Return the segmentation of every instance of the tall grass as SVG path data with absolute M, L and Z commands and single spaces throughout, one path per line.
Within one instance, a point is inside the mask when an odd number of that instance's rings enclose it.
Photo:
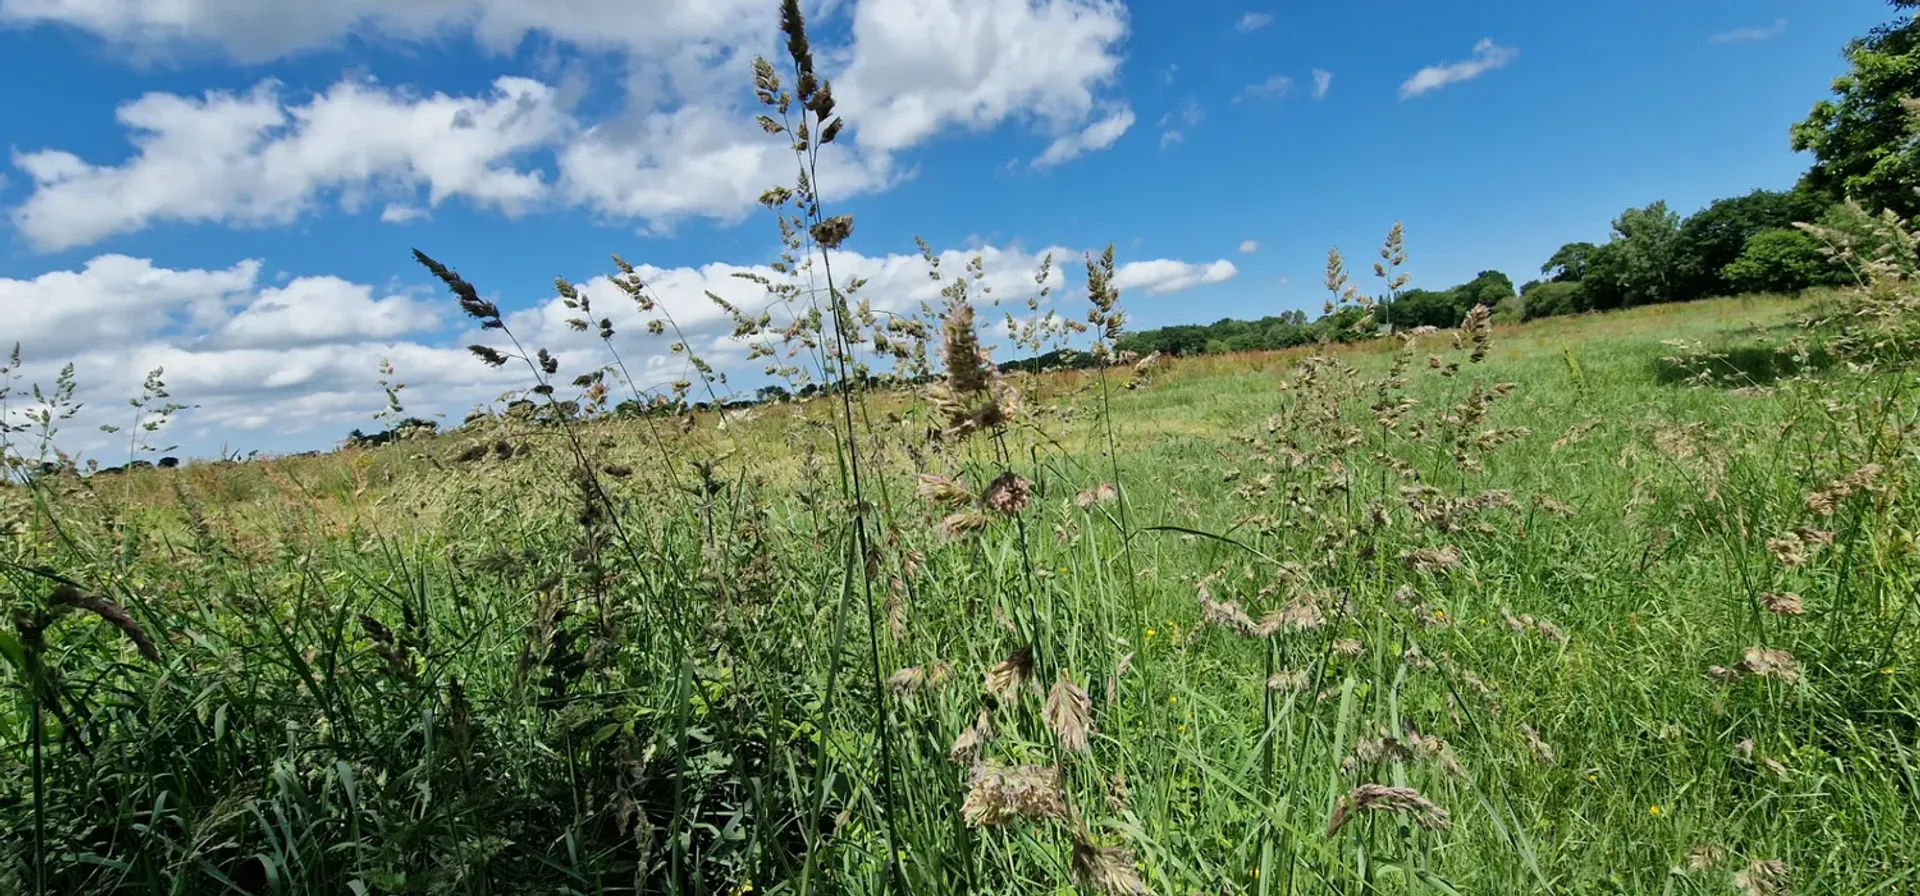
M 1111 353 L 1124 320 L 1111 251 L 1087 258 L 1088 324 L 1053 313 L 1048 260 L 1018 337 L 1031 349 L 1087 338 L 1101 363 L 1090 371 L 1001 376 L 981 347 L 979 262 L 952 273 L 925 251 L 946 303 L 914 314 L 876 312 L 831 266 L 854 221 L 829 213 L 818 162 L 841 130 L 795 3 L 782 8 L 788 58 L 754 67 L 768 138 L 792 141 L 798 177 L 765 197 L 786 242 L 764 308 L 723 307 L 775 375 L 825 392 L 722 427 L 686 402 L 728 389 L 624 260 L 616 282 L 676 342 L 687 376 L 655 393 L 629 377 L 612 327 L 579 292 L 560 291 L 609 351 L 607 365 L 577 374 L 515 336 L 476 286 L 430 255 L 417 257 L 489 335 L 476 363 L 521 365 L 542 412 L 492 414 L 445 436 L 314 457 L 136 471 L 117 479 L 31 472 L 1 494 L 7 683 L 0 707 L 0 892 L 91 893 L 1506 893 L 1904 892 L 1917 884 L 1915 515 L 1903 491 L 1912 453 L 1910 282 L 1888 269 L 1808 329 L 1785 303 L 1714 303 L 1496 329 L 1482 308 L 1457 333 L 1412 331 L 1353 346 L 1172 363 Z M 1405 236 L 1396 225 L 1384 247 L 1380 297 L 1365 296 L 1330 258 L 1334 310 L 1356 327 L 1404 286 Z M 1800 361 L 1727 377 L 1726 358 L 1757 345 Z M 609 412 L 620 390 L 651 413 L 636 419 Z M 40 442 L 9 432 L 16 458 Z

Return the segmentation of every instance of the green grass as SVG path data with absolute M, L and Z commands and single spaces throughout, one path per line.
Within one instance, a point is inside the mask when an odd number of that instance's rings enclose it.
M 1705 302 L 1498 328 L 1484 364 L 1431 334 L 1410 357 L 1404 389 L 1388 384 L 1392 342 L 1341 348 L 1308 379 L 1301 352 L 1180 360 L 1131 391 L 1090 371 L 1034 380 L 1026 421 L 1002 434 L 929 445 L 920 396 L 871 395 L 850 438 L 831 400 L 779 407 L 723 432 L 709 417 L 661 442 L 632 420 L 583 424 L 574 435 L 599 476 L 582 484 L 574 437 L 501 420 L 431 441 L 266 463 L 209 465 L 7 490 L 6 609 L 19 614 L 0 703 L 0 891 L 79 893 L 882 893 L 1074 893 L 1073 841 L 1125 848 L 1152 893 L 1729 893 L 1751 862 L 1784 860 L 1797 893 L 1902 893 L 1920 886 L 1914 513 L 1903 492 L 1915 417 L 1904 369 L 1768 378 L 1768 389 L 1691 388 L 1672 374 L 1673 339 L 1729 348 L 1779 341 L 1800 305 L 1761 298 Z M 1061 767 L 1072 817 L 975 828 L 962 818 L 970 771 L 947 753 L 983 711 L 993 723 L 984 761 Z M 914 496 L 912 473 L 950 474 L 978 491 L 1007 469 L 1035 483 L 1033 504 L 959 541 L 937 535 L 944 511 Z M 1427 830 L 1400 813 L 1363 812 L 1329 837 L 1336 802 L 1362 782 L 1411 787 L 1450 814 L 1446 829 Z M 85 611 L 42 616 L 53 583 L 39 569 L 121 603 L 160 646 L 157 664 Z M 1312 601 L 1326 624 L 1254 638 L 1204 620 L 1201 586 L 1253 615 Z M 1044 692 L 1063 675 L 1091 696 L 1093 734 L 1087 754 L 1065 752 L 1048 726 Z M 1753 646 L 1790 651 L 1796 678 L 1709 679 Z M 1035 688 L 998 701 L 982 692 L 985 672 L 1030 644 Z M 1825 517 L 1807 495 L 1873 461 L 1883 474 Z M 1833 534 L 1803 565 L 1784 565 L 1766 543 L 1798 528 Z M 840 477 L 851 444 L 863 469 L 864 541 Z M 531 449 L 509 460 L 451 461 L 468 444 L 499 439 Z M 1457 554 L 1457 567 L 1416 570 L 1405 558 L 1420 549 Z M 1416 401 L 1392 429 L 1368 409 L 1383 397 Z M 1409 743 L 1407 727 L 1443 740 L 1458 769 Z M 1800 594 L 1804 616 L 1761 611 L 1769 592 Z M 1117 469 L 1123 503 L 1078 503 Z M 1515 385 L 1479 418 L 1462 404 L 1500 382 Z M 917 689 L 884 681 L 909 666 L 927 674 Z M 1689 851 L 1709 848 L 1720 858 L 1694 870 Z M 1475 443 L 1493 429 L 1512 439 L 1485 451 Z

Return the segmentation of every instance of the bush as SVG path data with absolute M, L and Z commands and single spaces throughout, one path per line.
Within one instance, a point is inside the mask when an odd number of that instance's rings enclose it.
M 1810 286 L 1833 284 L 1835 266 L 1824 256 L 1817 241 L 1805 232 L 1795 229 L 1776 229 L 1758 233 L 1748 240 L 1740 256 L 1723 268 L 1722 274 L 1735 289 L 1744 292 L 1798 292 Z
M 1539 284 L 1521 298 L 1525 320 L 1572 314 L 1589 310 L 1590 303 L 1584 284 L 1577 281 L 1553 281 Z

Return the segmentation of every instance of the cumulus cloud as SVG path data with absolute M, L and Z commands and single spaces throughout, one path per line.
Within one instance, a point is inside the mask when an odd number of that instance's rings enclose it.
M 1470 80 L 1511 63 L 1518 55 L 1518 49 L 1497 45 L 1489 38 L 1480 41 L 1475 45 L 1470 59 L 1426 67 L 1418 71 L 1400 86 L 1399 93 L 1401 100 L 1417 97 L 1449 85 Z
M 1739 28 L 1711 35 L 1709 39 L 1711 43 L 1722 44 L 1765 41 L 1785 33 L 1788 27 L 1788 21 L 1782 18 L 1767 26 L 1753 26 Z
M 468 34 L 495 51 L 510 51 L 532 32 L 597 50 L 670 48 L 749 35 L 769 17 L 764 0 L 565 0 L 432 0 L 423 3 L 386 0 L 63 0 L 0 0 L 0 22 L 62 24 L 90 31 L 112 42 L 143 53 L 175 55 L 184 51 L 216 50 L 242 62 L 262 62 L 302 51 L 336 45 L 351 34 L 390 40 L 426 40 L 449 34 Z
M 1317 100 L 1323 99 L 1328 94 L 1333 78 L 1333 73 L 1315 68 L 1311 73 L 1313 82 L 1312 99 Z
M 124 442 L 107 440 L 96 431 L 99 423 L 127 424 L 127 405 L 147 370 L 161 366 L 174 399 L 197 407 L 181 415 L 176 439 L 190 455 L 206 455 L 222 444 L 285 450 L 329 445 L 349 429 L 376 427 L 372 415 L 384 406 L 377 369 L 383 357 L 393 364 L 411 415 L 461 417 L 467 409 L 529 384 L 523 369 L 488 369 L 463 348 L 472 343 L 499 344 L 499 333 L 474 329 L 452 333 L 451 299 L 426 287 L 389 293 L 331 276 L 305 276 L 268 286 L 260 261 L 243 261 L 223 270 L 172 270 L 143 259 L 103 254 L 76 271 L 54 271 L 30 280 L 0 279 L 0 317 L 24 344 L 27 381 L 50 384 L 61 362 L 74 361 L 87 410 L 67 427 L 65 448 L 97 452 L 107 464 L 123 460 Z M 804 304 L 773 304 L 763 288 L 738 274 L 780 279 L 769 266 L 716 263 L 694 267 L 639 266 L 637 273 L 676 322 L 687 342 L 733 381 L 721 392 L 751 393 L 767 361 L 747 359 L 747 344 L 732 338 L 733 322 L 707 297 L 711 293 L 781 326 L 809 310 Z M 616 328 L 616 342 L 642 390 L 689 376 L 685 360 L 667 348 L 676 335 L 651 336 L 643 313 L 605 276 L 578 277 L 578 287 Z M 957 271 L 978 255 L 987 275 L 976 285 L 1004 298 L 1032 295 L 1034 273 L 1048 253 L 1055 261 L 1047 284 L 1057 296 L 1072 295 L 1082 251 L 1056 247 L 1032 251 L 986 246 L 942 253 L 942 270 Z M 879 311 L 910 313 L 942 299 L 918 254 L 874 256 L 837 250 L 831 258 L 836 274 L 867 281 L 861 293 Z M 524 345 L 547 347 L 560 359 L 564 380 L 609 361 L 595 333 L 574 331 L 566 321 L 577 314 L 548 292 L 520 303 L 506 319 Z M 1230 280 L 1238 271 L 1226 260 L 1203 264 L 1161 259 L 1126 263 L 1115 273 L 1117 287 L 1150 297 Z
M 1249 239 L 1242 242 L 1239 247 L 1240 254 L 1254 254 L 1259 251 L 1260 245 L 1258 241 Z
M 1041 155 L 1032 160 L 1032 166 L 1038 168 L 1051 167 L 1077 157 L 1085 152 L 1106 149 L 1119 139 L 1134 123 L 1135 116 L 1131 109 L 1123 108 L 1102 119 L 1097 120 L 1080 131 L 1063 135 L 1052 142 Z
M 1261 11 L 1251 11 L 1244 14 L 1235 24 L 1235 29 L 1242 33 L 1250 33 L 1261 29 L 1271 24 L 1274 20 L 1273 13 Z
M 863 0 L 853 11 L 851 62 L 835 83 L 836 95 L 863 148 L 886 152 L 916 145 L 950 127 L 978 132 L 1018 118 L 1032 120 L 1054 135 L 1080 133 L 1118 120 L 1113 115 L 1089 124 L 1099 105 L 1099 93 L 1117 79 L 1128 25 L 1124 7 L 1114 0 Z
M 31 181 L 33 193 L 12 215 L 17 230 L 41 251 L 63 250 L 170 221 L 281 226 L 317 209 L 381 207 L 380 219 L 394 225 L 428 217 L 439 204 L 456 199 L 510 215 L 532 207 L 571 204 L 611 220 L 640 220 L 657 231 L 695 215 L 729 223 L 749 211 L 764 187 L 791 179 L 791 154 L 753 125 L 739 79 L 748 55 L 777 50 L 776 22 L 763 0 L 721 0 L 692 4 L 662 0 L 456 0 L 403 4 L 374 0 L 168 0 L 0 0 L 0 21 L 64 23 L 151 55 L 211 47 L 242 61 L 261 61 L 337 43 L 350 34 L 404 42 L 462 33 L 503 51 L 535 33 L 573 50 L 623 53 L 627 96 L 617 110 L 589 121 L 574 114 L 578 86 L 507 76 L 476 96 L 427 95 L 353 78 L 312 97 L 293 97 L 271 80 L 245 93 L 149 94 L 123 105 L 117 115 L 135 150 L 125 162 L 102 164 L 57 147 L 16 153 L 14 163 Z M 817 49 L 851 129 L 828 151 L 823 176 L 838 199 L 885 189 L 907 176 L 893 156 L 952 130 L 983 131 L 1011 124 L 1030 128 L 1049 141 L 1034 163 L 1043 167 L 1108 147 L 1132 125 L 1133 115 L 1114 93 L 1129 23 L 1119 0 L 865 0 L 851 9 L 850 46 Z
M 1223 259 L 1205 265 L 1163 259 L 1125 263 L 1117 269 L 1114 276 L 1114 285 L 1123 290 L 1140 290 L 1154 296 L 1182 291 L 1203 285 L 1224 282 L 1233 278 L 1238 272 L 1235 265 Z
M 215 222 L 248 225 L 284 224 L 324 201 L 352 210 L 376 196 L 424 194 L 429 206 L 457 196 L 511 214 L 542 197 L 547 187 L 539 171 L 516 168 L 515 157 L 552 141 L 571 127 L 548 85 L 522 78 L 500 78 L 486 97 L 413 96 L 366 81 L 346 81 L 303 103 L 285 104 L 275 83 L 265 82 L 244 95 L 212 90 L 199 98 L 152 92 L 120 107 L 116 119 L 131 132 L 136 153 L 121 165 L 94 165 L 67 151 L 43 150 L 16 155 L 14 163 L 31 177 L 34 192 L 13 214 L 14 225 L 39 249 L 53 251 L 83 245 L 162 221 Z

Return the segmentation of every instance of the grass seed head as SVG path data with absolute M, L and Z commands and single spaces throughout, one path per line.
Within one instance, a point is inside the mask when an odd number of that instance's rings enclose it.
M 1070 864 L 1073 877 L 1080 885 L 1104 896 L 1149 896 L 1150 892 L 1134 866 L 1134 857 L 1130 850 L 1119 847 L 1102 847 L 1094 844 L 1083 834 L 1075 834 Z
M 974 827 L 997 827 L 1015 820 L 1062 821 L 1068 817 L 1062 775 L 1058 767 L 1030 765 L 1010 767 L 980 764 L 973 768 L 970 787 L 961 807 L 962 817 Z
M 1089 735 L 1092 729 L 1091 720 L 1092 707 L 1089 695 L 1072 681 L 1063 669 L 1052 688 L 1045 705 L 1045 717 L 1047 725 L 1053 732 L 1061 749 L 1073 753 L 1086 753 L 1089 749 Z
M 1380 811 L 1408 815 L 1416 825 L 1429 830 L 1448 830 L 1451 826 L 1450 816 L 1447 811 L 1424 797 L 1414 788 L 1388 786 L 1374 783 L 1367 783 L 1355 788 L 1340 799 L 1330 817 L 1326 833 L 1329 838 L 1337 835 L 1354 813 L 1368 811 Z

